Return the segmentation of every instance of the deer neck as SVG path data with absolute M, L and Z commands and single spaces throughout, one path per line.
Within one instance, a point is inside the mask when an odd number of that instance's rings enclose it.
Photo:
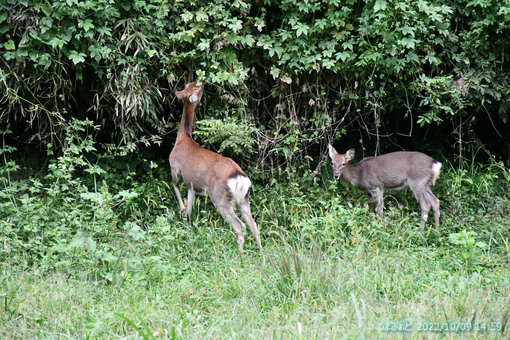
M 195 106 L 189 102 L 185 101 L 183 110 L 183 114 L 181 120 L 177 136 L 176 142 L 183 138 L 188 138 L 193 139 L 192 136 L 193 127 L 194 119 L 194 114 Z
M 355 166 L 351 165 L 352 164 L 347 163 L 341 174 L 341 179 L 348 183 L 356 185 L 354 184 L 358 183 L 358 175 L 356 171 L 355 170 Z

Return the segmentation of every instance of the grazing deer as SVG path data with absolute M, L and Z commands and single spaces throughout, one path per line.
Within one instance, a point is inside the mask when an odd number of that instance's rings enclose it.
M 436 160 L 420 152 L 412 152 L 400 151 L 373 157 L 368 157 L 355 164 L 348 163 L 354 156 L 356 150 L 350 149 L 344 154 L 340 154 L 329 144 L 328 149 L 332 164 L 334 179 L 338 180 L 339 178 L 372 196 L 371 211 L 382 214 L 383 210 L 383 194 L 385 189 L 398 189 L 408 186 L 413 192 L 421 208 L 421 227 L 425 226 L 430 209 L 433 209 L 436 228 L 439 224 L 439 201 L 430 188 L 435 182 L 439 175 L 442 164 Z
M 260 249 L 262 248 L 257 226 L 251 214 L 248 192 L 251 185 L 251 181 L 238 165 L 232 160 L 202 147 L 192 139 L 192 131 L 194 119 L 194 111 L 201 99 L 203 92 L 203 87 L 193 82 L 186 85 L 184 90 L 175 92 L 176 97 L 184 102 L 183 113 L 174 148 L 171 152 L 169 159 L 172 175 L 172 184 L 177 196 L 182 214 L 186 213 L 190 219 L 194 198 L 196 192 L 207 194 L 220 214 L 226 221 L 231 223 L 234 231 L 236 233 L 239 252 L 243 251 L 244 239 L 243 231 L 245 227 L 243 223 L 234 212 L 233 205 L 238 207 L 242 216 L 250 228 Z M 182 179 L 188 187 L 188 205 L 186 210 L 177 184 Z

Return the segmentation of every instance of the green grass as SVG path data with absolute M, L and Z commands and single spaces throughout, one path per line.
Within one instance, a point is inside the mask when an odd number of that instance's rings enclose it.
M 419 227 L 419 207 L 409 191 L 390 192 L 385 200 L 385 216 L 379 217 L 367 212 L 368 198 L 356 190 L 325 179 L 315 186 L 299 179 L 279 179 L 266 186 L 255 185 L 251 196 L 253 214 L 261 230 L 264 252 L 260 253 L 248 231 L 243 258 L 238 257 L 235 236 L 203 197 L 197 201 L 191 223 L 182 220 L 166 176 L 140 179 L 112 176 L 96 183 L 92 190 L 79 177 L 50 176 L 50 181 L 4 182 L 0 194 L 11 198 L 2 204 L 6 217 L 0 217 L 0 339 L 505 339 L 510 335 L 510 177 L 506 168 L 464 172 L 446 168 L 434 192 L 441 199 L 442 223 L 437 231 L 430 221 L 424 230 Z M 51 179 L 60 178 L 58 187 Z
M 383 327 L 399 323 L 409 325 L 409 338 L 448 338 L 495 339 L 508 337 L 508 328 L 504 334 L 495 331 L 447 332 L 438 333 L 419 331 L 420 324 L 453 323 L 506 325 L 510 302 L 510 268 L 503 266 L 477 273 L 449 272 L 444 260 L 437 260 L 437 249 L 421 248 L 384 251 L 361 245 L 348 249 L 327 250 L 268 246 L 263 255 L 250 252 L 240 262 L 226 246 L 222 251 L 226 255 L 218 258 L 214 251 L 204 252 L 185 273 L 173 274 L 161 268 L 159 273 L 148 273 L 148 279 L 127 281 L 117 285 L 70 277 L 62 273 L 49 273 L 36 270 L 4 267 L 1 275 L 2 299 L 0 337 L 4 339 L 92 339 L 139 338 L 214 339 L 320 339 L 393 338 L 396 333 L 381 331 Z

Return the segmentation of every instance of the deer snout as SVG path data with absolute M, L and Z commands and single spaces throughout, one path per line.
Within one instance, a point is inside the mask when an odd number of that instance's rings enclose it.
M 340 174 L 336 173 L 334 173 L 333 176 L 335 180 L 338 180 L 340 178 Z

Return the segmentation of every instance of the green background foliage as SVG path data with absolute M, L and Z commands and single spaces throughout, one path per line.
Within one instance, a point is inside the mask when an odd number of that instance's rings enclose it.
M 100 142 L 129 150 L 165 142 L 179 120 L 180 110 L 171 93 L 193 79 L 206 83 L 205 118 L 222 120 L 228 116 L 236 122 L 249 122 L 255 129 L 249 137 L 259 145 L 259 158 L 270 157 L 272 162 L 298 161 L 323 150 L 323 144 L 348 132 L 342 142 L 343 148 L 361 147 L 370 154 L 398 149 L 421 149 L 451 158 L 478 155 L 482 161 L 493 155 L 507 163 L 509 158 L 508 119 L 508 55 L 509 7 L 502 1 L 352 1 L 147 1 L 73 0 L 48 2 L 5 0 L 0 8 L 2 110 L 0 118 L 10 121 L 16 136 L 33 143 L 50 142 L 57 148 L 66 142 L 63 135 L 70 117 L 93 120 L 102 127 L 97 137 Z
M 153 0 L 143 1 L 99 0 L 33 1 L 5 0 L 0 3 L 0 336 L 5 339 L 52 338 L 232 339 L 395 338 L 385 327 L 412 323 L 410 338 L 504 338 L 508 336 L 510 203 L 508 82 L 509 6 L 505 1 L 353 1 L 288 0 L 228 1 Z M 170 184 L 168 158 L 182 110 L 173 93 L 193 79 L 205 83 L 205 94 L 197 111 L 194 134 L 199 144 L 235 159 L 252 179 L 251 206 L 260 230 L 265 252 L 259 254 L 251 235 L 247 232 L 245 255 L 238 259 L 235 237 L 206 198 L 197 198 L 190 222 L 182 219 Z M 433 190 L 441 201 L 441 227 L 419 229 L 419 207 L 409 191 L 387 192 L 384 217 L 368 214 L 368 197 L 348 185 L 332 181 L 325 148 L 329 141 L 341 152 L 356 147 L 356 158 L 403 149 L 423 150 L 443 163 L 442 174 Z M 419 323 L 496 325 L 497 331 L 424 333 L 417 330 Z

